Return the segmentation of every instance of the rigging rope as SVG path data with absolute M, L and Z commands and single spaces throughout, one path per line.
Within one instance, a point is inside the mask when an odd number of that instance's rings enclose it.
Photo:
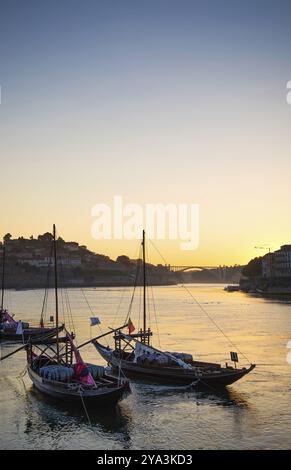
M 115 328 L 115 326 L 117 318 L 118 315 L 121 307 L 127 287 L 128 286 L 124 286 L 122 290 L 122 293 L 120 297 L 119 303 L 114 316 L 113 323 L 113 328 Z
M 247 360 L 250 365 L 252 363 L 249 359 L 237 346 L 222 329 L 218 324 L 210 315 L 206 310 L 194 296 L 188 288 L 183 284 L 181 284 L 181 287 L 185 289 L 190 296 L 201 310 L 215 326 L 233 347 L 237 349 L 238 352 Z M 168 265 L 169 265 L 159 251 L 152 241 L 150 241 L 152 245 L 156 250 L 159 254 L 167 266 Z M 179 280 L 176 277 L 177 281 Z
M 113 322 L 113 328 L 115 328 L 117 317 L 119 313 L 121 306 L 122 303 L 124 298 L 125 293 L 128 287 L 129 286 L 124 286 L 122 290 L 122 294 L 120 298 L 120 300 L 116 311 L 115 314 Z M 139 258 L 140 256 L 140 248 L 137 247 L 134 252 L 133 257 L 133 259 L 137 259 L 136 258 L 137 253 Z
M 76 331 L 74 323 L 73 315 L 72 313 L 70 301 L 67 288 L 64 288 L 65 297 L 67 309 L 68 314 L 69 318 L 69 324 L 72 332 L 76 333 Z M 77 340 L 75 337 L 75 341 L 77 345 Z
M 230 345 L 237 349 L 238 352 L 251 364 L 251 363 L 247 356 L 243 353 L 240 350 L 237 346 L 222 329 L 217 323 L 209 314 L 200 303 L 192 294 L 190 290 L 183 284 L 180 286 L 185 289 L 194 301 L 208 318 L 216 327 L 228 341 Z
M 157 332 L 159 348 L 161 349 L 161 346 L 160 337 L 158 325 L 157 316 L 156 308 L 154 300 L 153 286 L 150 286 L 151 288 L 152 299 L 154 314 L 155 323 Z
M 139 290 L 138 305 L 138 329 L 141 329 L 142 325 L 141 324 L 141 319 L 142 303 L 142 289 L 140 286 Z
M 69 298 L 68 291 L 67 287 L 62 287 L 60 286 L 60 288 L 62 304 L 63 312 L 64 322 L 67 323 L 70 330 L 75 333 L 76 331 L 73 317 Z M 62 284 L 65 286 L 65 278 L 64 269 L 62 263 L 57 262 L 59 266 L 60 280 L 60 284 Z M 76 342 L 77 344 L 77 339 Z
M 92 315 L 94 316 L 94 313 L 91 307 L 87 298 L 83 289 L 81 287 L 81 291 L 88 307 Z M 103 333 L 102 328 L 99 323 L 98 326 L 101 333 L 102 335 Z M 109 346 L 109 343 L 107 338 L 105 335 L 105 340 L 108 346 Z
M 129 319 L 133 303 L 136 289 L 139 276 L 141 262 L 140 264 L 140 253 L 139 255 L 139 261 L 137 262 L 135 279 L 133 291 L 129 307 L 127 315 L 125 321 L 126 324 L 128 320 Z M 141 248 L 140 249 L 141 251 Z
M 149 241 L 153 247 L 157 252 L 163 261 L 164 261 L 165 265 L 169 265 L 168 264 L 164 257 L 152 241 L 152 240 L 149 239 Z
M 47 308 L 48 292 L 50 283 L 50 279 L 52 263 L 52 258 L 53 246 L 51 242 L 50 247 L 49 264 L 48 266 L 46 279 L 45 290 L 42 307 L 41 316 L 40 320 L 41 324 L 45 322 L 44 321 L 46 314 Z

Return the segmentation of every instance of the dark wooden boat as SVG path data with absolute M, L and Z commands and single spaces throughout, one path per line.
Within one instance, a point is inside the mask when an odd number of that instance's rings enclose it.
M 121 377 L 117 378 L 107 375 L 104 367 L 84 363 L 80 353 L 74 343 L 74 338 L 66 331 L 66 341 L 64 346 L 60 347 L 58 331 L 56 339 L 56 352 L 49 347 L 43 348 L 36 346 L 40 352 L 36 354 L 31 343 L 27 346 L 28 372 L 30 377 L 35 387 L 41 392 L 54 398 L 67 401 L 74 401 L 79 400 L 96 403 L 115 402 L 122 396 L 124 392 L 129 390 L 129 382 Z M 56 230 L 54 224 L 53 231 L 54 265 L 55 281 L 56 326 L 58 326 L 59 317 L 58 306 L 58 274 Z
M 104 367 L 85 363 L 83 362 L 79 353 L 74 357 L 76 350 L 72 342 L 72 338 L 67 332 L 67 340 L 64 347 L 65 351 L 64 354 L 60 349 L 60 356 L 54 355 L 48 355 L 46 351 L 39 348 L 39 354 L 35 354 L 35 349 L 30 343 L 27 347 L 28 369 L 29 376 L 37 390 L 55 399 L 69 402 L 76 401 L 80 402 L 84 400 L 87 403 L 113 403 L 119 400 L 125 392 L 129 391 L 129 386 L 128 381 L 121 378 L 114 377 L 107 374 Z M 80 368 L 81 373 L 77 372 Z
M 47 335 L 47 334 L 51 333 L 52 337 L 56 335 L 56 328 L 52 327 L 32 327 L 28 326 L 23 328 L 22 334 L 17 334 L 17 326 L 7 326 L 6 327 L 7 323 L 5 323 L 0 326 L 0 340 L 7 340 L 15 342 L 15 341 L 19 342 L 27 341 L 30 339 L 37 338 L 40 342 L 43 335 L 44 339 Z
M 224 291 L 229 292 L 235 292 L 240 291 L 240 286 L 238 285 L 228 285 L 224 287 Z
M 247 368 L 237 368 L 227 365 L 224 367 L 219 364 L 196 361 L 186 362 L 189 367 L 185 368 L 180 364 L 173 361 L 169 360 L 169 365 L 163 365 L 151 363 L 147 363 L 141 365 L 134 362 L 134 354 L 124 350 L 112 349 L 104 346 L 96 340 L 93 343 L 96 349 L 105 360 L 117 371 L 120 366 L 127 377 L 140 378 L 144 378 L 156 382 L 166 382 L 183 385 L 190 384 L 194 387 L 224 387 L 233 383 L 240 379 L 254 369 L 254 364 Z M 129 343 L 130 336 L 124 335 L 120 332 L 121 339 L 125 338 Z M 167 353 L 160 353 L 168 357 Z
M 117 378 L 106 373 L 105 368 L 97 365 L 85 363 L 82 358 L 78 349 L 74 343 L 74 335 L 66 330 L 64 325 L 65 337 L 60 339 L 59 332 L 58 283 L 58 274 L 56 230 L 54 225 L 53 234 L 55 291 L 56 340 L 52 345 L 49 339 L 41 344 L 36 340 L 32 339 L 16 351 L 12 353 L 7 354 L 2 360 L 10 356 L 24 347 L 27 352 L 27 368 L 29 376 L 37 390 L 46 395 L 55 399 L 66 402 L 77 401 L 81 402 L 86 410 L 85 403 L 103 404 L 104 403 L 114 403 L 121 398 L 124 393 L 129 391 L 129 381 L 120 376 Z
M 23 342 L 31 338 L 37 338 L 40 340 L 40 336 L 47 336 L 47 334 L 52 334 L 53 337 L 56 332 L 56 327 L 45 327 L 42 319 L 39 326 L 32 326 L 26 322 L 17 321 L 15 320 L 14 316 L 9 313 L 7 309 L 4 308 L 5 279 L 5 244 L 2 251 L 3 255 L 2 260 L 2 279 L 1 296 L 0 319 L 0 340 L 19 341 Z M 21 333 L 19 333 L 18 327 L 20 322 L 21 322 Z
M 131 321 L 121 327 L 111 331 L 105 334 L 113 334 L 114 340 L 114 348 L 105 347 L 99 341 L 103 335 L 95 338 L 92 342 L 96 349 L 112 368 L 116 370 L 120 367 L 127 377 L 140 378 L 155 382 L 165 381 L 170 383 L 183 385 L 190 384 L 194 387 L 224 387 L 230 385 L 245 376 L 255 368 L 255 364 L 250 364 L 249 367 L 237 368 L 238 357 L 236 352 L 231 352 L 231 357 L 233 365 L 226 364 L 223 366 L 219 364 L 199 361 L 194 360 L 191 355 L 183 353 L 165 352 L 159 350 L 151 346 L 150 342 L 152 335 L 152 331 L 147 328 L 146 299 L 146 273 L 145 250 L 145 233 L 143 230 L 143 238 L 142 242 L 143 254 L 143 328 L 137 333 L 126 334 L 121 331 L 126 327 L 130 327 Z

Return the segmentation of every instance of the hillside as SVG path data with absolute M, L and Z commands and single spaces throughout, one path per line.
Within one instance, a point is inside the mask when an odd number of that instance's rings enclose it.
M 67 242 L 60 238 L 57 243 L 60 284 L 65 287 L 82 286 L 114 286 L 133 285 L 137 270 L 138 260 L 131 260 L 126 256 L 119 256 L 115 261 L 104 255 L 92 252 L 85 246 L 72 241 Z M 42 288 L 51 284 L 52 258 L 52 236 L 49 232 L 35 238 L 31 236 L 28 240 L 22 236 L 14 240 L 10 234 L 6 234 L 0 246 L 0 251 L 5 246 L 6 255 L 5 278 L 5 287 L 10 288 L 22 289 L 33 288 Z M 155 266 L 147 263 L 147 268 L 150 284 L 175 284 L 175 277 L 167 268 L 161 265 Z

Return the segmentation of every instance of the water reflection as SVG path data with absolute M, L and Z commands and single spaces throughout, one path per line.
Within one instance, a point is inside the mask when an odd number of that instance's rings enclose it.
M 201 405 L 201 401 L 206 404 L 214 404 L 218 406 L 233 406 L 233 407 L 249 409 L 250 407 L 250 403 L 246 395 L 242 393 L 238 390 L 231 388 L 223 389 L 209 392 L 203 391 L 196 392 L 196 396 L 197 400 Z
M 187 385 L 185 386 L 165 385 L 143 382 L 145 381 L 135 381 L 135 390 L 138 395 L 146 401 L 158 398 L 174 397 L 176 403 L 186 400 L 190 400 L 196 403 L 197 405 L 202 404 L 222 406 L 229 406 L 249 408 L 250 404 L 247 396 L 234 388 L 216 389 L 208 389 L 196 390 Z
M 94 430 L 95 427 L 98 432 L 105 433 L 111 433 L 115 434 L 115 438 L 120 435 L 119 441 L 123 443 L 131 441 L 128 429 L 131 423 L 131 418 L 130 409 L 123 403 L 102 406 L 102 408 L 95 408 L 93 404 L 86 407 L 90 422 L 89 422 L 81 401 L 74 403 L 65 403 L 43 395 L 32 386 L 27 389 L 26 400 L 26 413 L 25 434 L 34 433 L 39 429 L 46 429 L 50 432 L 52 431 L 57 432 L 61 429 L 69 434 L 74 430 L 81 427 Z
M 1 363 L 0 407 L 1 411 L 0 448 L 19 449 L 138 449 L 257 448 L 290 448 L 290 366 L 286 360 L 286 345 L 291 336 L 290 302 L 267 300 L 240 293 L 230 295 L 221 290 L 221 286 L 192 286 L 200 303 L 208 303 L 207 310 L 244 353 L 258 365 L 254 372 L 226 390 L 192 390 L 187 387 L 173 386 L 166 384 L 151 384 L 135 380 L 131 382 L 132 394 L 110 409 L 89 409 L 91 427 L 80 402 L 79 407 L 63 405 L 47 398 L 32 388 L 29 378 L 24 376 L 25 389 L 17 378 L 26 365 L 25 352 L 20 352 Z M 158 288 L 154 289 L 159 315 L 160 340 L 164 350 L 185 350 L 204 360 L 228 361 L 229 346 L 193 304 L 181 303 L 184 299 L 177 288 Z M 117 310 L 120 302 L 120 292 L 109 289 L 107 293 L 101 290 L 88 290 L 87 296 L 93 307 L 102 312 L 102 323 L 110 326 L 113 322 L 113 311 Z M 78 291 L 74 291 L 74 319 L 80 343 L 89 338 L 88 312 Z M 27 314 L 22 319 L 34 321 L 40 316 L 33 292 L 18 292 L 16 298 L 16 315 L 25 306 Z M 84 359 L 89 362 L 103 362 L 91 347 L 84 351 Z M 1 345 L 2 354 L 14 350 L 18 345 L 6 343 Z M 131 290 L 124 298 L 126 314 L 130 300 Z
M 290 304 L 291 303 L 290 294 L 274 294 L 270 295 L 261 293 L 254 292 L 250 292 L 246 294 L 250 296 L 260 298 L 269 303 L 277 303 L 277 302 L 281 303 Z
M 142 381 L 132 382 L 132 393 L 128 398 L 123 400 L 116 405 L 98 409 L 91 406 L 87 408 L 90 419 L 89 424 L 81 402 L 74 404 L 63 403 L 43 395 L 32 386 L 27 387 L 24 397 L 25 410 L 23 424 L 23 432 L 28 436 L 29 440 L 34 440 L 37 434 L 39 441 L 47 437 L 52 446 L 56 446 L 60 439 L 65 440 L 73 438 L 86 440 L 89 436 L 91 445 L 106 435 L 124 449 L 135 447 L 134 443 L 136 428 L 137 413 L 142 413 L 144 417 L 144 423 L 139 422 L 139 426 L 143 426 L 155 419 L 164 419 L 165 412 L 169 419 L 173 412 L 187 408 L 190 417 L 191 410 L 204 405 L 206 410 L 213 406 L 229 407 L 245 410 L 249 408 L 249 403 L 245 395 L 237 390 L 233 389 L 218 391 L 198 391 L 192 390 L 188 387 L 149 384 Z M 240 418 L 237 414 L 234 418 L 239 426 Z M 198 420 L 206 419 L 203 413 Z

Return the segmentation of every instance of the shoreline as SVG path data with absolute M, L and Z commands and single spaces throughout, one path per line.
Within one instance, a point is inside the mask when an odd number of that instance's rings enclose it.
M 114 284 L 110 283 L 86 284 L 71 284 L 69 283 L 64 285 L 58 286 L 61 288 L 69 289 L 80 288 L 78 289 L 85 288 L 124 288 L 122 287 L 134 288 L 133 284 L 125 283 L 118 283 Z M 196 285 L 202 284 L 206 285 L 211 284 L 218 284 L 222 286 L 227 283 L 223 281 L 192 281 L 182 282 L 171 282 L 149 283 L 148 286 L 151 287 L 157 287 L 176 286 L 180 284 L 198 284 Z M 5 290 L 14 291 L 18 291 L 37 290 L 46 289 L 48 286 L 40 285 L 34 285 L 30 286 L 20 286 L 22 287 L 12 286 L 6 287 Z M 137 287 L 142 287 L 142 284 L 137 284 L 136 288 Z M 53 287 L 49 287 L 48 289 L 53 289 Z

